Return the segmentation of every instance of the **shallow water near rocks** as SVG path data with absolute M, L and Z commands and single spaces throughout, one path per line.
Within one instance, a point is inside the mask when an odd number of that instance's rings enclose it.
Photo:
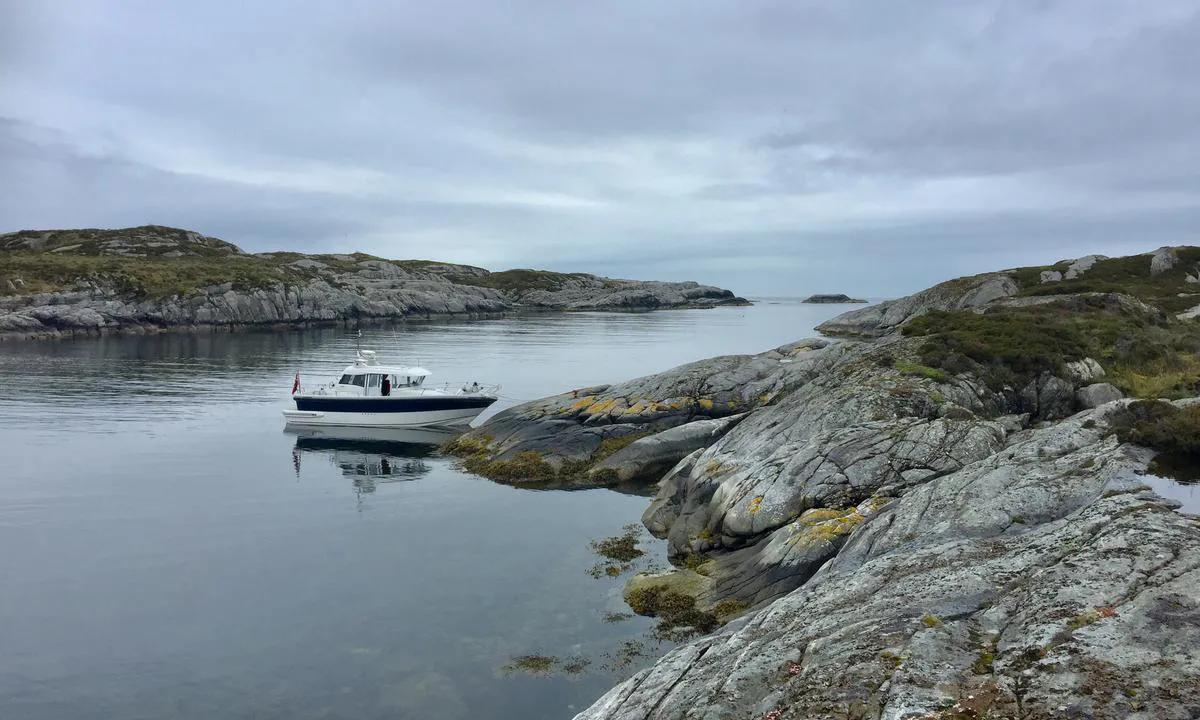
M 648 499 L 606 490 L 538 492 L 509 488 L 463 473 L 436 452 L 437 435 L 358 438 L 283 432 L 281 417 L 296 370 L 306 382 L 332 377 L 350 360 L 356 342 L 343 328 L 300 332 L 183 335 L 0 344 L 0 454 L 0 650 L 0 719 L 111 718 L 418 718 L 429 719 L 570 718 L 632 669 L 605 669 L 623 642 L 641 637 L 651 621 L 605 622 L 604 614 L 622 612 L 621 578 L 592 578 L 590 540 L 616 534 L 640 517 Z M 430 382 L 500 382 L 505 399 L 488 411 L 576 387 L 618 381 L 719 354 L 759 352 L 813 334 L 812 326 L 848 308 L 774 300 L 751 307 L 629 315 L 581 314 L 419 324 L 364 331 L 363 343 L 387 361 L 418 362 L 435 372 Z M 582 674 L 539 677 L 504 672 L 513 657 L 529 654 L 591 660 Z M 650 556 L 662 562 L 662 546 L 643 541 Z
M 1146 474 L 1138 478 L 1147 484 L 1158 494 L 1166 498 L 1180 502 L 1183 505 L 1179 508 L 1181 512 L 1200 515 L 1200 484 L 1180 482 L 1176 480 L 1151 474 Z

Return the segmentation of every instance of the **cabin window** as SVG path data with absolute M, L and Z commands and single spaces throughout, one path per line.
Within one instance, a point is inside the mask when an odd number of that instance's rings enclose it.
M 377 374 L 371 374 L 366 376 L 367 380 L 366 388 L 379 388 L 381 384 L 381 375 Z
M 359 374 L 353 376 L 351 384 L 361 387 L 365 387 L 366 375 Z
M 339 380 L 339 384 L 346 385 L 353 385 L 353 376 L 348 374 L 344 374 Z
M 413 378 L 411 384 L 415 386 L 419 386 L 423 383 L 424 377 L 422 376 L 418 376 Z

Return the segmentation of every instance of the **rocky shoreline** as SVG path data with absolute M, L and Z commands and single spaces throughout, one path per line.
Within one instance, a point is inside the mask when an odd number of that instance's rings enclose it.
M 952 281 L 910 297 L 848 313 L 821 326 L 840 340 L 809 339 L 756 355 L 720 357 L 618 384 L 577 390 L 505 410 L 452 444 L 468 468 L 504 482 L 579 487 L 641 481 L 658 488 L 642 524 L 666 541 L 675 571 L 631 580 L 625 596 L 639 613 L 729 620 L 729 607 L 748 610 L 716 632 L 684 644 L 596 701 L 578 720 L 729 718 L 1192 718 L 1200 716 L 1200 523 L 1142 481 L 1158 450 L 1193 452 L 1200 447 L 1199 329 L 1184 309 L 1197 301 L 1187 285 L 1200 263 L 1198 248 L 1169 248 L 1152 255 L 1090 261 L 1069 279 L 1044 280 L 1048 268 L 1027 268 Z
M 625 281 L 586 274 L 520 270 L 492 273 L 481 268 L 428 261 L 394 261 L 361 254 L 304 255 L 297 253 L 250 254 L 227 242 L 174 228 L 150 226 L 115 230 L 24 231 L 0 236 L 0 299 L 0 340 L 171 331 L 204 331 L 334 324 L 355 324 L 440 317 L 475 318 L 521 312 L 611 311 L 626 312 L 749 304 L 730 291 L 693 282 Z

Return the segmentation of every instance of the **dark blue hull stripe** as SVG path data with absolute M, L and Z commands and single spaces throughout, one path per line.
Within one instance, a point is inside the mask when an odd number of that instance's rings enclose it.
M 369 398 L 295 398 L 296 409 L 302 411 L 360 413 L 400 413 L 476 409 L 482 410 L 495 402 L 495 398 L 485 397 L 444 397 L 398 398 L 385 397 Z

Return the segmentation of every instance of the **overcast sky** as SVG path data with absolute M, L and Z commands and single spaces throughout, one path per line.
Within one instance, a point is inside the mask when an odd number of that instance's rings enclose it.
M 153 223 L 189 228 L 237 243 L 248 250 L 365 251 L 388 257 L 442 259 L 494 268 L 529 267 L 720 284 L 745 295 L 845 292 L 880 297 L 908 292 L 957 275 L 1097 253 L 1125 254 L 1200 240 L 1200 0 L 919 0 L 758 1 L 754 0 L 469 0 L 208 0 L 0 0 L 0 231 L 60 227 L 116 227 Z

